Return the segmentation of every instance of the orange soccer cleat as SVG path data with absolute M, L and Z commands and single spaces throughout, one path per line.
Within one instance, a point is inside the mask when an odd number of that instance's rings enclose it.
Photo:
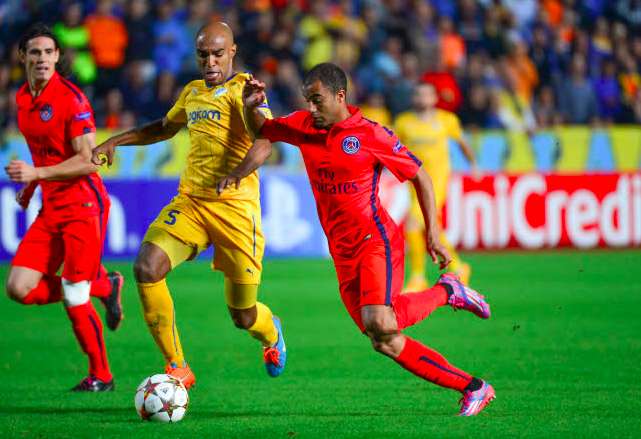
M 165 368 L 165 373 L 180 380 L 185 387 L 188 390 L 195 385 L 196 379 L 194 374 L 186 362 L 183 367 L 179 367 L 174 364 L 176 363 L 168 363 Z

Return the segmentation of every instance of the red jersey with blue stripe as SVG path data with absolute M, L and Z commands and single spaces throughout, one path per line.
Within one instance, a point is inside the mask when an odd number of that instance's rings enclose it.
M 34 165 L 40 167 L 56 165 L 76 155 L 71 143 L 73 138 L 96 131 L 93 112 L 89 102 L 82 92 L 72 83 L 55 72 L 39 95 L 34 97 L 31 93 L 27 82 L 20 88 L 16 96 L 18 127 L 25 138 L 31 153 Z M 108 197 L 100 176 L 96 172 L 89 175 L 58 181 L 39 181 L 42 191 L 43 211 L 49 215 L 56 215 L 66 218 L 100 214 L 108 202 Z
M 272 141 L 282 141 L 299 146 L 315 197 L 319 218 L 329 242 L 330 252 L 334 258 L 349 258 L 354 256 L 364 242 L 371 239 L 384 241 L 388 246 L 392 236 L 396 236 L 399 228 L 381 205 L 378 195 L 378 185 L 382 169 L 386 167 L 401 181 L 414 178 L 422 164 L 399 140 L 392 131 L 363 117 L 359 109 L 349 106 L 351 117 L 334 125 L 328 130 L 315 128 L 310 111 L 298 111 L 286 116 L 265 121 L 259 135 Z

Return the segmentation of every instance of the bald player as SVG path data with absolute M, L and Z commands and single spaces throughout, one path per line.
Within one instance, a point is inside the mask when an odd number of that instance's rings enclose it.
M 203 79 L 192 81 L 185 86 L 177 101 L 164 118 L 111 137 L 94 150 L 92 159 L 95 164 L 112 163 L 116 147 L 123 145 L 147 145 L 171 138 L 182 128 L 188 128 L 191 145 L 185 169 L 182 173 L 177 196 L 163 209 L 147 231 L 135 262 L 134 271 L 147 325 L 166 361 L 166 372 L 182 380 L 189 389 L 195 382 L 195 377 L 185 359 L 177 329 L 173 303 L 166 281 L 167 274 L 181 263 L 191 259 L 211 245 L 215 248 L 211 269 L 223 272 L 225 300 L 235 326 L 245 330 L 262 344 L 264 361 L 269 375 L 276 377 L 284 371 L 286 352 L 280 321 L 267 306 L 257 301 L 258 286 L 260 282 L 264 247 L 259 199 L 259 180 L 256 172 L 230 190 L 219 194 L 216 190 L 217 183 L 240 163 L 253 144 L 245 126 L 242 97 L 243 86 L 251 75 L 233 72 L 233 59 L 237 51 L 232 32 L 226 23 L 216 22 L 202 27 L 196 35 L 195 45 L 197 58 Z M 268 118 L 272 117 L 266 102 L 259 110 Z

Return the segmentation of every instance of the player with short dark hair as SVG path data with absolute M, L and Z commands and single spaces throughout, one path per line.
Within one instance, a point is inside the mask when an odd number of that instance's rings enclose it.
M 336 269 L 341 297 L 349 313 L 362 332 L 369 337 L 375 350 L 393 359 L 400 365 L 420 377 L 439 385 L 459 391 L 464 395 L 460 414 L 466 416 L 477 415 L 495 396 L 491 385 L 455 367 L 436 351 L 401 333 L 406 328 L 426 318 L 435 308 L 448 304 L 455 309 L 465 309 L 482 318 L 490 317 L 490 308 L 481 295 L 463 285 L 457 276 L 451 273 L 443 274 L 433 288 L 410 294 L 401 294 L 404 272 L 404 241 L 401 231 L 381 205 L 378 196 L 378 184 L 382 168 L 387 167 L 400 181 L 411 180 L 417 192 L 427 229 L 427 248 L 434 262 L 444 268 L 451 258 L 438 239 L 439 230 L 431 180 L 419 161 L 389 129 L 363 118 L 358 108 L 347 105 L 344 74 L 338 66 L 326 63 L 312 68 L 304 82 L 303 93 L 309 109 L 271 120 L 267 119 L 257 110 L 265 100 L 265 84 L 255 79 L 247 81 L 243 93 L 245 118 L 251 131 L 261 138 L 299 145 L 316 201 L 319 217 L 327 238 Z M 229 184 L 235 184 L 262 164 L 272 146 L 257 142 L 239 166 L 219 184 L 218 190 L 223 191 Z
M 101 263 L 102 248 L 110 204 L 107 192 L 91 160 L 91 152 L 95 144 L 95 125 L 92 107 L 82 91 L 56 71 L 61 55 L 57 40 L 46 25 L 38 24 L 30 28 L 21 39 L 19 45 L 19 57 L 25 68 L 27 81 L 19 90 L 16 96 L 18 111 L 18 126 L 29 146 L 34 166 L 19 160 L 13 160 L 4 168 L 11 181 L 25 184 L 16 197 L 23 209 L 27 207 L 37 185 L 41 185 L 43 202 L 41 210 L 19 245 L 8 276 L 6 289 L 9 297 L 21 303 L 42 305 L 63 300 L 77 339 L 89 359 L 89 375 L 71 390 L 96 392 L 113 390 L 114 382 L 108 363 L 101 322 L 90 300 L 90 296 L 99 297 L 107 309 L 107 324 L 112 330 L 117 328 L 123 316 L 120 301 L 123 278 L 119 273 L 107 273 Z M 64 263 L 62 273 L 58 277 L 57 272 Z

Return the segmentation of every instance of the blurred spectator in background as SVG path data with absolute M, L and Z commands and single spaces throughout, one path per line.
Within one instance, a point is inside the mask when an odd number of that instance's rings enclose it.
M 109 89 L 118 85 L 120 79 L 121 69 L 125 60 L 125 51 L 128 41 L 128 34 L 123 21 L 113 14 L 113 0 L 97 0 L 96 12 L 86 18 L 85 25 L 89 33 L 89 43 L 95 63 L 98 68 L 98 75 L 95 82 L 97 94 L 101 96 Z
M 464 40 L 468 55 L 476 53 L 483 48 L 483 26 L 482 11 L 476 0 L 460 0 L 460 8 L 458 16 L 458 30 Z
M 439 36 L 439 31 L 436 22 L 436 14 L 430 2 L 418 0 L 414 1 L 414 13 L 409 18 L 408 29 L 411 48 L 421 59 L 425 59 L 429 54 L 433 53 L 440 43 Z M 421 68 L 425 68 L 425 65 L 421 65 Z
M 299 24 L 299 36 L 304 47 L 301 59 L 301 63 L 304 71 L 310 70 L 314 65 L 331 60 L 334 48 L 334 43 L 329 31 L 327 24 L 329 17 L 329 7 L 326 0 L 317 0 L 310 3 L 310 12 L 304 15 Z
M 555 126 L 561 122 L 561 117 L 557 109 L 558 105 L 556 101 L 553 87 L 549 85 L 544 85 L 539 91 L 533 106 L 534 115 L 538 129 L 546 129 Z
M 544 25 L 538 25 L 533 29 L 532 36 L 532 43 L 530 47 L 529 54 L 530 58 L 534 64 L 538 74 L 540 86 L 548 86 L 553 84 L 558 74 L 559 65 L 555 50 L 550 41 L 550 32 Z
M 112 130 L 122 128 L 122 124 L 121 119 L 124 108 L 123 103 L 123 96 L 119 89 L 115 88 L 108 91 L 105 97 L 104 108 L 102 112 L 105 115 L 97 120 L 98 125 Z
M 93 57 L 89 49 L 90 38 L 88 29 L 83 23 L 83 8 L 81 2 L 71 2 L 65 8 L 63 14 L 63 21 L 57 23 L 53 26 L 52 31 L 57 38 L 65 52 L 67 59 L 70 64 L 72 73 L 80 85 L 90 85 L 96 80 L 97 70 Z
M 600 119 L 604 121 L 612 123 L 618 118 L 621 112 L 621 94 L 618 79 L 616 75 L 616 64 L 613 59 L 605 59 L 602 63 L 601 72 L 593 82 L 598 105 Z
M 228 21 L 236 33 L 238 48 L 236 70 L 250 69 L 271 84 L 269 98 L 275 114 L 284 114 L 304 105 L 298 94 L 302 74 L 318 62 L 333 61 L 344 69 L 350 79 L 350 100 L 370 103 L 378 112 L 382 95 L 387 109 L 394 116 L 411 107 L 411 89 L 420 81 L 429 81 L 437 86 L 440 108 L 459 113 L 464 124 L 472 128 L 510 128 L 532 130 L 537 124 L 544 128 L 559 123 L 587 123 L 601 119 L 610 123 L 630 123 L 638 120 L 641 82 L 641 0 L 276 0 L 255 0 L 248 2 L 197 0 L 16 0 L 0 2 L 0 64 L 3 79 L 0 83 L 0 126 L 15 126 L 12 96 L 24 79 L 16 48 L 16 39 L 27 25 L 41 19 L 53 26 L 72 64 L 72 73 L 95 103 L 97 120 L 112 125 L 116 119 L 111 107 L 145 121 L 165 108 L 176 95 L 175 84 L 189 81 L 198 73 L 193 58 L 189 56 L 195 31 L 214 16 Z M 115 87 L 126 97 L 121 107 L 113 105 Z
M 154 51 L 154 60 L 158 74 L 168 72 L 175 76 L 180 72 L 184 59 L 189 53 L 190 43 L 185 25 L 176 16 L 174 4 L 172 0 L 160 0 L 157 5 L 157 19 L 153 28 L 155 46 Z
M 147 112 L 153 107 L 156 98 L 154 88 L 151 83 L 147 78 L 144 65 L 140 63 L 132 63 L 127 66 L 124 79 L 121 87 L 122 93 L 126 98 L 125 108 L 132 111 L 138 120 L 144 122 L 154 120 L 147 116 Z
M 394 117 L 400 113 L 411 109 L 413 92 L 420 79 L 419 62 L 418 58 L 413 52 L 408 52 L 403 55 L 401 61 L 401 76 L 395 81 L 390 84 L 387 89 L 386 103 L 389 110 Z
M 153 62 L 154 40 L 153 33 L 154 19 L 151 13 L 150 8 L 149 0 L 132 0 L 127 3 L 125 19 L 125 24 L 129 39 L 126 51 L 126 58 L 128 63 L 138 63 L 140 66 L 140 70 L 144 71 L 144 80 L 149 80 L 155 73 L 155 67 Z
M 533 92 L 539 81 L 536 67 L 530 59 L 527 52 L 527 47 L 523 41 L 514 41 L 510 46 L 509 53 L 504 59 L 503 66 L 507 80 L 510 85 L 510 87 L 521 101 L 528 103 L 532 101 Z
M 597 100 L 592 85 L 586 78 L 586 65 L 584 57 L 580 55 L 575 55 L 572 59 L 570 68 L 570 72 L 564 79 L 558 90 L 560 109 L 564 122 L 571 124 L 580 124 L 593 123 L 598 120 L 598 109 Z
M 456 112 L 459 108 L 462 102 L 463 97 L 461 91 L 453 74 L 445 69 L 442 63 L 442 58 L 440 52 L 436 51 L 429 59 L 429 63 L 426 72 L 422 75 L 421 80 L 431 84 L 435 87 L 438 97 L 437 107 L 452 112 Z
M 460 113 L 462 124 L 475 131 L 489 126 L 489 122 L 488 118 L 490 99 L 487 88 L 479 84 L 471 86 L 469 90 L 466 94 L 468 97 Z
M 619 76 L 619 79 L 622 92 L 622 105 L 630 107 L 635 100 L 639 90 L 641 89 L 641 76 L 638 69 L 637 64 L 632 56 L 627 55 L 623 61 L 622 70 Z
M 455 32 L 452 20 L 448 17 L 442 17 L 439 23 L 439 35 L 441 59 L 443 67 L 446 70 L 452 72 L 456 71 L 464 65 L 466 53 L 465 43 L 462 37 Z

